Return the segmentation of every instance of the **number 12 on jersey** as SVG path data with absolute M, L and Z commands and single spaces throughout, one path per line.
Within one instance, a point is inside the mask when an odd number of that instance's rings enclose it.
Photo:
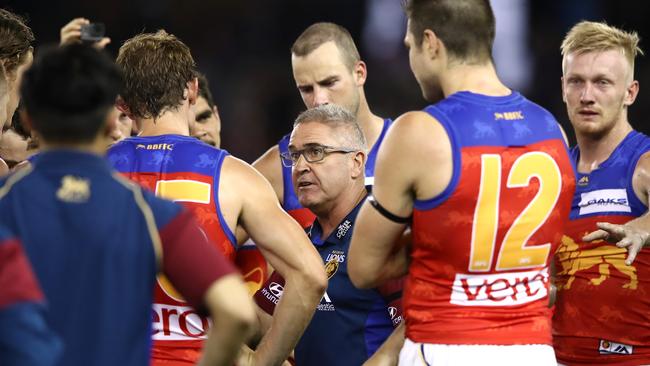
M 527 152 L 516 159 L 507 175 L 506 189 L 528 187 L 534 177 L 539 181 L 538 191 L 523 210 L 509 222 L 499 222 L 505 219 L 500 214 L 501 203 L 505 200 L 516 200 L 517 198 L 501 190 L 502 175 L 505 173 L 502 166 L 502 156 L 495 154 L 482 154 L 481 159 L 481 172 L 478 198 L 473 219 L 469 272 L 490 272 L 496 254 L 496 271 L 534 268 L 546 265 L 551 246 L 551 242 L 528 247 L 528 241 L 547 221 L 558 201 L 562 185 L 561 172 L 556 162 L 549 154 L 542 152 Z M 507 229 L 497 253 L 496 239 L 500 225 Z

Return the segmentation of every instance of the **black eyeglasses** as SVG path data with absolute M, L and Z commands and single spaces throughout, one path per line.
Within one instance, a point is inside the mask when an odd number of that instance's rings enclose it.
M 282 163 L 285 167 L 291 167 L 296 165 L 300 157 L 303 156 L 307 162 L 311 163 L 320 162 L 328 155 L 334 153 L 350 153 L 359 151 L 358 149 L 338 148 L 322 145 L 313 145 L 300 150 L 287 152 L 280 154 Z

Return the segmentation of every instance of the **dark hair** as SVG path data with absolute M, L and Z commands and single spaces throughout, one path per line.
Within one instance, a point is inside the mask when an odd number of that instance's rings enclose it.
M 341 53 L 342 60 L 348 69 L 352 70 L 354 64 L 360 60 L 360 56 L 355 44 L 348 30 L 341 26 L 333 23 L 321 22 L 309 26 L 295 41 L 291 49 L 292 54 L 296 56 L 302 57 L 306 56 L 325 43 L 333 41 Z
M 204 98 L 207 102 L 211 110 L 212 109 L 213 109 L 215 105 L 213 99 L 209 86 L 209 83 L 205 75 L 201 74 L 202 73 L 197 73 L 198 83 L 198 90 L 199 96 Z
M 7 74 L 12 74 L 15 70 L 24 60 L 23 58 L 31 48 L 35 38 L 33 32 L 26 24 L 23 18 L 4 9 L 0 9 L 0 60 L 4 65 Z
M 442 41 L 452 59 L 466 63 L 481 63 L 487 60 L 492 60 L 492 48 L 495 35 L 495 18 L 489 0 L 406 0 L 405 9 L 410 22 L 410 30 L 415 42 L 415 47 L 421 47 L 423 34 L 426 29 L 433 31 Z
M 120 94 L 132 114 L 137 118 L 156 118 L 169 109 L 175 109 L 182 104 L 187 83 L 196 77 L 195 63 L 188 47 L 180 39 L 160 29 L 157 33 L 140 34 L 126 41 L 120 48 L 117 61 L 124 75 L 125 88 Z
M 21 87 L 22 100 L 27 113 L 31 118 L 35 130 L 47 141 L 74 143 L 90 142 L 95 138 L 104 125 L 121 87 L 121 78 L 119 70 L 108 55 L 89 46 L 80 44 L 73 44 L 65 47 L 52 47 L 41 50 L 32 66 L 24 75 Z

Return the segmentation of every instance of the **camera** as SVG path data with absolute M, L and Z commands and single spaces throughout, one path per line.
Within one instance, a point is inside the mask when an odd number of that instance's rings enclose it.
M 91 43 L 100 41 L 105 35 L 105 27 L 103 23 L 90 23 L 81 26 L 81 33 L 80 38 L 82 42 L 86 42 Z

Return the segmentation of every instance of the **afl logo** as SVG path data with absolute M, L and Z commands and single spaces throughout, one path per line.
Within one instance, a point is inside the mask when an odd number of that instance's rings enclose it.
M 339 264 L 338 259 L 336 258 L 331 258 L 325 265 L 325 270 L 329 280 L 336 272 L 338 270 Z
M 275 282 L 271 282 L 268 287 L 269 291 L 275 296 L 280 299 L 283 293 L 283 287 L 282 285 Z

